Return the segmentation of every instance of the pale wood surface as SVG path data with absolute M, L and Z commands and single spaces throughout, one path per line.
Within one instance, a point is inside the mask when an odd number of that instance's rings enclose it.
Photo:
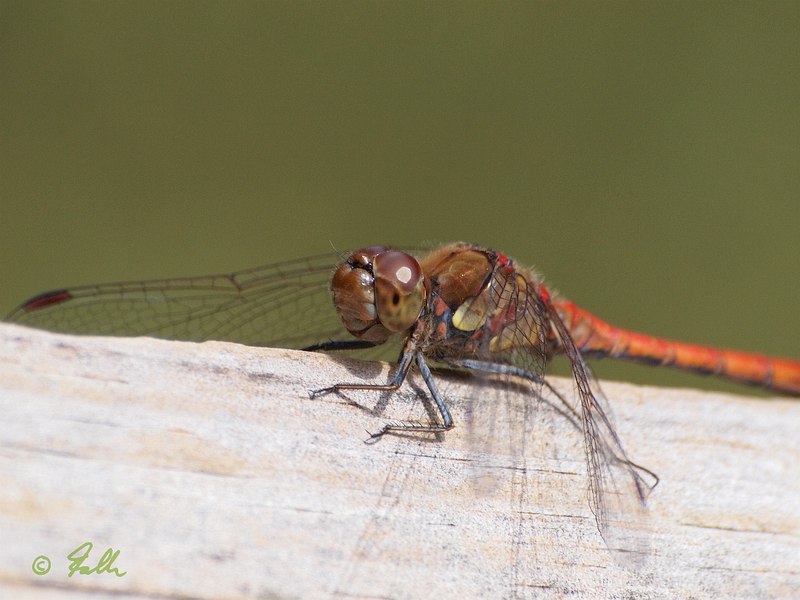
M 215 343 L 195 344 L 148 339 L 86 338 L 57 335 L 0 323 L 0 598 L 447 598 L 608 597 L 641 598 L 800 597 L 800 402 L 603 383 L 630 457 L 660 474 L 661 482 L 651 497 L 648 522 L 650 554 L 643 565 L 619 565 L 605 546 L 588 506 L 581 436 L 569 421 L 531 398 L 502 396 L 457 375 L 435 373 L 458 427 L 444 435 L 389 436 L 369 445 L 364 439 L 388 420 L 425 419 L 424 387 L 416 373 L 399 394 L 359 392 L 309 399 L 308 390 L 343 381 L 386 381 L 391 367 L 300 352 Z M 95 544 L 92 565 L 108 546 L 121 551 L 115 565 L 128 575 L 67 575 L 67 554 L 89 539 Z M 49 555 L 53 566 L 46 576 L 33 575 L 32 562 L 39 555 Z

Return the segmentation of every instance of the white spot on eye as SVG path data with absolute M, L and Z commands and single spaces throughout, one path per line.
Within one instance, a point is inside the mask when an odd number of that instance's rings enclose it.
M 408 283 L 412 276 L 412 271 L 408 266 L 404 266 L 399 268 L 396 272 L 396 276 L 398 280 L 402 283 Z

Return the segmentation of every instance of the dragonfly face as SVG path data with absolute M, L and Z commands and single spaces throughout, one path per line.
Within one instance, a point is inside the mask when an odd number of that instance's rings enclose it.
M 409 329 L 419 318 L 426 303 L 429 287 L 419 264 L 415 258 L 407 254 L 384 247 L 377 246 L 365 248 L 353 253 L 335 272 L 331 283 L 334 305 L 346 329 L 353 335 L 365 341 L 380 344 L 396 333 Z

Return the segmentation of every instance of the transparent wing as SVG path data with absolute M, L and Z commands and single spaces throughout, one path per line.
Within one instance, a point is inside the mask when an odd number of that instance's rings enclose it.
M 534 433 L 540 424 L 539 402 L 529 400 L 540 397 L 546 363 L 547 323 L 542 319 L 543 308 L 537 295 L 529 291 L 530 285 L 525 276 L 514 271 L 508 273 L 498 270 L 493 274 L 486 292 L 486 314 L 500 316 L 507 324 L 503 327 L 489 317 L 482 328 L 475 360 L 465 357 L 456 344 L 450 349 L 455 358 L 451 363 L 472 369 L 480 374 L 475 383 L 480 392 L 468 413 L 471 440 L 479 456 L 487 456 L 491 459 L 484 465 L 480 457 L 474 465 L 476 491 L 482 496 L 503 484 L 498 479 L 510 471 L 497 469 L 496 460 L 500 455 L 508 458 L 512 473 L 524 472 L 529 453 L 542 437 Z M 541 452 L 535 451 L 537 457 L 541 458 Z
M 587 467 L 589 503 L 599 530 L 610 550 L 625 562 L 641 563 L 647 552 L 649 541 L 647 530 L 646 498 L 658 478 L 629 459 L 610 419 L 610 412 L 597 382 L 552 305 L 542 300 L 532 274 L 522 271 L 505 272 L 501 269 L 494 272 L 489 290 L 487 314 L 501 316 L 502 327 L 488 319 L 483 328 L 478 361 L 456 356 L 452 363 L 488 373 L 527 380 L 539 394 L 546 386 L 566 408 L 564 415 L 580 425 L 583 433 Z M 543 378 L 552 332 L 558 337 L 559 349 L 571 362 L 577 406 L 572 403 Z M 647 484 L 643 476 L 652 476 L 653 484 Z
M 492 360 L 516 367 L 528 374 L 528 378 L 536 387 L 536 392 L 540 392 L 547 361 L 547 349 L 549 326 L 544 305 L 535 290 L 530 274 L 516 271 L 508 273 L 496 272 L 491 279 L 489 290 L 489 314 L 500 314 L 510 323 L 499 331 L 492 331 L 491 323 L 487 323 L 488 328 L 482 342 L 481 353 L 486 360 Z
M 625 559 L 635 563 L 642 563 L 648 551 L 649 541 L 647 522 L 646 499 L 652 489 L 658 482 L 657 476 L 629 459 L 611 421 L 607 403 L 598 384 L 553 306 L 548 303 L 547 308 L 550 321 L 561 345 L 561 349 L 570 361 L 576 391 L 580 400 L 580 419 L 583 431 L 589 482 L 589 502 L 596 519 L 598 528 L 609 549 L 625 555 Z M 643 477 L 648 476 L 653 483 L 647 483 Z
M 8 316 L 6 320 L 58 332 L 101 335 L 147 336 L 190 341 L 216 340 L 291 348 L 301 348 L 325 341 L 354 339 L 341 324 L 332 303 L 329 289 L 330 279 L 340 257 L 333 253 L 263 266 L 227 274 L 146 281 L 133 281 L 82 286 L 45 292 L 23 303 Z M 376 349 L 365 352 L 375 357 Z

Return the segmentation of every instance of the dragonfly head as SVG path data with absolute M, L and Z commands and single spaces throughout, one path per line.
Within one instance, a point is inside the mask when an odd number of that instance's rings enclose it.
M 426 300 L 428 287 L 422 270 L 416 259 L 408 254 L 380 246 L 373 246 L 356 251 L 342 264 L 338 267 L 332 279 L 331 287 L 335 307 L 347 330 L 355 336 L 364 340 L 379 343 L 386 341 L 393 334 L 408 329 L 418 319 Z

